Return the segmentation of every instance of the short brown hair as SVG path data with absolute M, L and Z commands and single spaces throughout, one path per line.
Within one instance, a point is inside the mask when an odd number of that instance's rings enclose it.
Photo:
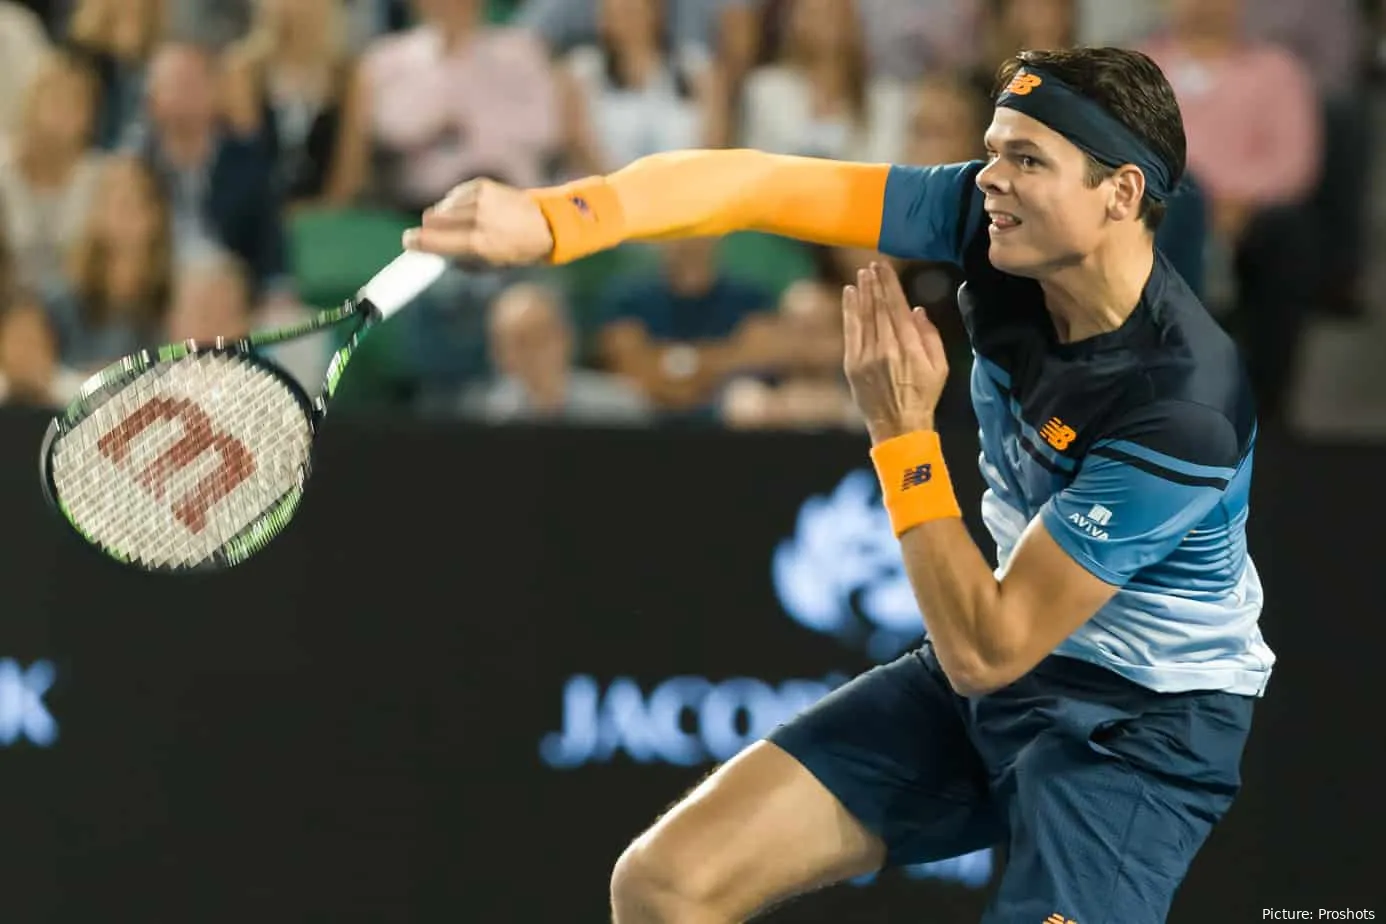
M 1164 74 L 1151 58 L 1137 51 L 1110 47 L 1045 51 L 1024 51 L 1005 61 L 998 71 L 993 95 L 998 96 L 1021 67 L 1028 66 L 1048 72 L 1085 97 L 1097 103 L 1151 149 L 1168 166 L 1175 186 L 1183 175 L 1186 165 L 1186 141 L 1181 114 L 1175 94 Z M 1167 206 L 1146 196 L 1142 202 L 1139 214 L 1150 231 L 1156 230 L 1164 216 Z M 1094 187 L 1112 175 L 1115 170 L 1089 157 L 1088 184 Z

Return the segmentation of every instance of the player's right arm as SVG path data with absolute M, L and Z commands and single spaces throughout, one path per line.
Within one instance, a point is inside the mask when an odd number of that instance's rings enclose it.
M 821 244 L 876 250 L 901 257 L 958 263 L 961 244 L 980 220 L 980 199 L 975 193 L 975 164 L 916 167 L 855 163 L 742 150 L 694 150 L 647 156 L 612 174 L 587 178 L 563 186 L 522 192 L 484 181 L 463 184 L 424 216 L 423 226 L 406 236 L 407 247 L 501 264 L 542 262 L 565 263 L 627 242 L 721 235 L 737 231 L 758 231 Z

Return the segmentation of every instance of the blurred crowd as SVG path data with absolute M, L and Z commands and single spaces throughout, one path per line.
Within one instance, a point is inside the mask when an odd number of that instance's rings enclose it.
M 0 401 L 49 407 L 65 404 L 90 372 L 143 345 L 241 334 L 335 304 L 399 251 L 399 233 L 458 181 L 483 176 L 529 187 L 616 169 L 641 156 L 683 148 L 735 146 L 832 158 L 929 164 L 979 158 L 996 65 L 1019 49 L 1114 43 L 1147 50 L 1166 70 L 1185 114 L 1190 174 L 1161 229 L 1159 243 L 1244 347 L 1265 420 L 1281 418 L 1295 386 L 1297 348 L 1314 315 L 1359 319 L 1373 145 L 1367 106 L 1385 4 L 1356 0 L 54 0 L 0 1 Z M 747 233 L 714 240 L 628 245 L 569 266 L 505 271 L 456 270 L 371 338 L 345 380 L 342 401 L 360 406 L 481 420 L 607 424 L 710 423 L 742 428 L 855 428 L 858 424 L 841 374 L 840 285 L 875 253 L 833 250 Z M 930 308 L 958 359 L 944 412 L 966 413 L 968 348 L 955 312 L 956 268 L 896 261 L 913 300 Z M 325 338 L 277 347 L 273 357 L 316 390 L 333 344 Z

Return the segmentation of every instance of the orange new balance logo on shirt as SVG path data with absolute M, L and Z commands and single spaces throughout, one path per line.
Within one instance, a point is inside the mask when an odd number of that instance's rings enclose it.
M 1067 919 L 1059 914 L 1055 913 L 1046 918 L 1043 924 L 1077 924 L 1077 922 L 1071 919 Z
M 1041 437 L 1054 449 L 1060 451 L 1066 450 L 1077 436 L 1076 431 L 1062 422 L 1059 418 L 1053 417 L 1040 430 Z

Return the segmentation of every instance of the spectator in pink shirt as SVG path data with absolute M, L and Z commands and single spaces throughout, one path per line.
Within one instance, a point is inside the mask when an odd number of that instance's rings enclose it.
M 1174 89 L 1183 114 L 1188 146 L 1188 172 L 1197 179 L 1209 201 L 1213 234 L 1233 256 L 1236 295 L 1229 323 L 1241 338 L 1263 418 L 1272 420 L 1283 413 L 1303 323 L 1316 298 L 1319 240 L 1309 203 L 1320 175 L 1322 131 L 1319 103 L 1311 75 L 1287 49 L 1243 39 L 1242 0 L 1171 0 L 1171 31 L 1146 49 L 1165 72 Z
M 483 175 L 524 187 L 544 184 L 548 165 L 561 138 L 561 121 L 556 82 L 543 46 L 528 31 L 485 24 L 483 0 L 414 0 L 421 26 L 375 40 L 364 53 L 364 72 L 371 115 L 367 121 L 383 163 L 384 189 L 377 190 L 390 205 L 413 213 L 440 199 L 454 184 Z

